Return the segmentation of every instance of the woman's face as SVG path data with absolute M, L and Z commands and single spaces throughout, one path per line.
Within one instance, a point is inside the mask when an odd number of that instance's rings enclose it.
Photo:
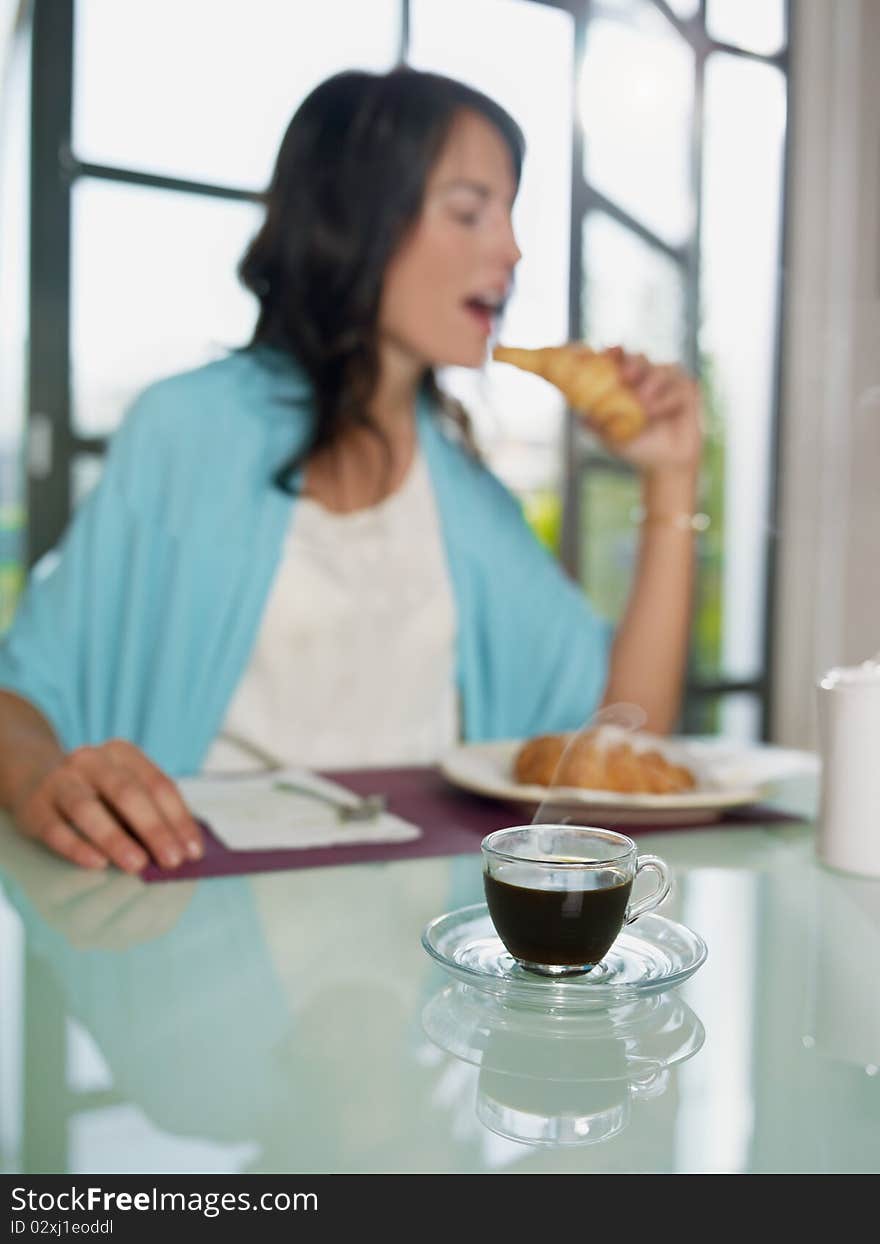
M 510 288 L 514 268 L 521 256 L 512 229 L 511 212 L 516 186 L 511 158 L 506 143 L 497 130 L 478 113 L 463 110 L 455 119 L 444 146 L 428 177 L 422 210 L 415 225 L 388 265 L 384 278 L 379 320 L 380 339 L 403 351 L 422 366 L 446 365 L 481 366 L 493 325 Z

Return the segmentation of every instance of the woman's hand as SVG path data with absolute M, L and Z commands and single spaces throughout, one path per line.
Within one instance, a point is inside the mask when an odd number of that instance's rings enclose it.
M 702 448 L 702 402 L 698 383 L 677 366 L 652 364 L 643 354 L 628 354 L 619 346 L 605 352 L 619 364 L 621 381 L 634 392 L 644 406 L 648 421 L 646 429 L 636 438 L 623 444 L 607 441 L 603 442 L 610 451 L 646 474 L 674 473 L 697 474 Z
M 113 740 L 98 746 L 75 749 L 27 785 L 11 809 L 20 830 L 61 856 L 86 868 L 101 869 L 111 862 L 127 873 L 139 873 L 153 859 L 164 868 L 176 868 L 187 859 L 198 859 L 203 853 L 201 834 L 172 780 L 150 761 L 140 749 L 125 740 Z

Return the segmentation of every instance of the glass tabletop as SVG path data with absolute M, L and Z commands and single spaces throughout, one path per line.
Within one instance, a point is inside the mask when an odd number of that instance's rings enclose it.
M 815 864 L 812 825 L 735 826 L 645 834 L 640 844 L 668 860 L 676 882 L 662 912 L 700 933 L 710 950 L 705 965 L 680 988 L 601 1014 L 547 1017 L 506 1007 L 450 982 L 419 944 L 424 925 L 438 914 L 483 899 L 479 855 L 338 867 L 149 886 L 122 875 L 77 872 L 14 835 L 0 824 L 0 1170 L 6 1173 L 521 1172 L 877 1171 L 880 1118 L 880 996 L 874 984 L 880 949 L 880 884 L 826 871 Z M 781 805 L 813 809 L 816 790 L 805 780 L 780 793 Z

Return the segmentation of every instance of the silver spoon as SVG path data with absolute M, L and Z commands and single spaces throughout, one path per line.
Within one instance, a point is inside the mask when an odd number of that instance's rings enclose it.
M 372 794 L 365 796 L 354 803 L 350 803 L 307 787 L 298 785 L 292 782 L 279 780 L 274 783 L 274 789 L 288 793 L 299 794 L 316 800 L 334 808 L 339 819 L 344 822 L 365 821 L 374 819 L 385 811 L 387 806 L 386 796 L 379 794 Z

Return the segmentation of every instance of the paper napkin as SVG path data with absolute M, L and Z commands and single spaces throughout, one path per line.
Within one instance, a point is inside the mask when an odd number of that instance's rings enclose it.
M 387 811 L 369 820 L 342 820 L 334 808 L 310 796 L 278 789 L 278 783 L 287 782 L 355 805 L 360 798 L 341 786 L 305 770 L 285 770 L 244 777 L 202 777 L 185 779 L 178 782 L 183 797 L 192 813 L 207 824 L 228 849 L 241 851 L 299 849 L 358 843 L 404 842 L 419 838 L 422 831 L 416 826 Z

